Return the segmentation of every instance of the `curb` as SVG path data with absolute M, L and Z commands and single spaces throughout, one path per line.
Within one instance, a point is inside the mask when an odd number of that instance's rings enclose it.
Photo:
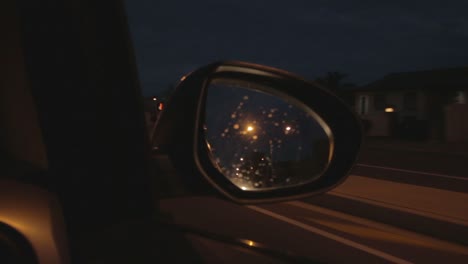
M 364 218 L 386 224 L 404 229 L 443 240 L 456 243 L 461 245 L 468 246 L 468 227 L 462 225 L 434 219 L 406 212 L 374 205 L 354 200 L 344 198 L 330 194 L 323 195 L 304 199 L 303 201 L 322 207 L 359 217 Z
M 438 154 L 449 156 L 455 156 L 468 157 L 468 151 L 466 152 L 453 152 L 430 149 L 414 148 L 406 147 L 384 146 L 369 145 L 371 144 L 367 145 L 363 145 L 361 150 L 382 150 L 386 151 L 403 152 L 420 152 Z

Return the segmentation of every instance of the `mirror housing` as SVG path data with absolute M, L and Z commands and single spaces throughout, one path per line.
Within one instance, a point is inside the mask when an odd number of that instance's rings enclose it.
M 166 107 L 161 113 L 152 139 L 157 168 L 159 172 L 157 177 L 164 177 L 165 185 L 158 188 L 163 191 L 168 191 L 167 195 L 201 195 L 212 194 L 228 198 L 238 203 L 249 204 L 263 202 L 275 202 L 301 198 L 326 192 L 334 188 L 345 180 L 356 159 L 362 140 L 362 128 L 358 118 L 348 106 L 338 98 L 325 89 L 314 83 L 307 81 L 300 77 L 285 71 L 260 65 L 236 61 L 226 61 L 213 63 L 198 69 L 182 78 Z M 219 78 L 224 78 L 263 87 L 264 92 L 286 101 L 294 101 L 309 108 L 320 117 L 333 136 L 328 166 L 318 178 L 312 181 L 301 184 L 255 191 L 247 191 L 234 184 L 213 164 L 210 151 L 206 143 L 204 132 L 205 112 L 208 88 L 210 81 Z

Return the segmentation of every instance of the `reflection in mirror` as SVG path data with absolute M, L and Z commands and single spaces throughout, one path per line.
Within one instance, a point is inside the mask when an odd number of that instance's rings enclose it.
M 223 79 L 216 79 L 211 81 L 208 87 L 205 114 L 204 134 L 211 160 L 217 169 L 234 184 L 242 190 L 251 191 L 274 189 L 299 185 L 313 181 L 320 177 L 326 169 L 331 159 L 333 140 L 330 130 L 320 117 L 310 109 L 301 103 L 284 96 L 278 96 L 267 93 L 267 88 L 251 83 L 243 81 Z

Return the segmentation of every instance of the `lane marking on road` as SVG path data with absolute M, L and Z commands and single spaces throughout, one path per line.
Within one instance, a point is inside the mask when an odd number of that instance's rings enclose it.
M 408 264 L 413 262 L 405 260 L 381 251 L 348 239 L 339 236 L 318 228 L 308 225 L 296 220 L 287 217 L 270 211 L 256 206 L 245 206 L 258 212 L 279 220 L 298 227 L 313 233 L 327 238 L 346 245 L 373 255 L 394 263 L 401 264 Z
M 364 229 L 358 229 L 353 226 L 351 230 L 347 228 L 342 228 L 343 232 L 351 233 L 353 230 L 357 231 L 356 235 L 366 235 L 370 236 L 377 235 L 372 238 L 394 241 L 400 243 L 404 243 L 412 246 L 417 245 L 423 247 L 444 251 L 446 251 L 468 255 L 468 247 L 459 245 L 435 238 L 386 224 L 355 216 L 332 210 L 321 207 L 300 201 L 292 201 L 284 203 L 285 204 L 329 216 L 348 221 L 363 227 Z M 314 222 L 319 221 L 316 219 L 308 219 Z M 339 227 L 335 222 L 335 228 Z M 386 233 L 379 233 L 379 230 Z M 373 232 L 369 230 L 374 229 Z M 326 227 L 327 223 L 324 224 Z
M 425 217 L 452 223 L 465 226 L 468 226 L 468 222 L 461 219 L 457 219 L 437 214 L 425 211 L 418 210 L 411 208 L 393 205 L 388 203 L 383 202 L 362 197 L 351 195 L 336 191 L 331 191 L 327 193 L 329 194 L 352 200 L 377 206 L 395 210 L 409 213 Z
M 356 166 L 373 168 L 402 172 L 417 174 L 427 175 L 432 176 L 441 177 L 459 180 L 468 181 L 468 177 L 453 176 L 444 174 L 434 173 L 426 172 L 411 170 L 396 168 L 380 166 L 373 165 L 367 164 L 363 164 L 358 163 Z

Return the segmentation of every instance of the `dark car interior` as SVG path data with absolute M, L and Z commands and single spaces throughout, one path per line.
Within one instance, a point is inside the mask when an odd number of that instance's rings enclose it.
M 55 197 L 62 206 L 65 225 L 64 230 L 54 230 L 56 237 L 66 237 L 66 243 L 55 247 L 70 247 L 70 259 L 75 263 L 148 263 L 160 258 L 162 254 L 172 254 L 171 258 L 193 259 L 189 248 L 178 234 L 158 228 L 153 222 L 157 209 L 154 201 L 155 189 L 151 188 L 148 137 L 145 127 L 141 100 L 131 46 L 128 36 L 122 1 L 22 1 L 8 0 L 1 3 L 1 94 L 0 98 L 1 150 L 1 181 L 11 179 L 22 184 L 43 188 Z M 3 217 L 0 234 L 2 251 L 11 261 L 5 263 L 35 263 L 31 248 L 21 235 L 12 230 Z M 187 254 L 176 254 L 170 247 L 176 248 Z M 62 260 L 66 263 L 68 256 L 63 256 Z M 29 210 L 18 206 L 17 210 Z

